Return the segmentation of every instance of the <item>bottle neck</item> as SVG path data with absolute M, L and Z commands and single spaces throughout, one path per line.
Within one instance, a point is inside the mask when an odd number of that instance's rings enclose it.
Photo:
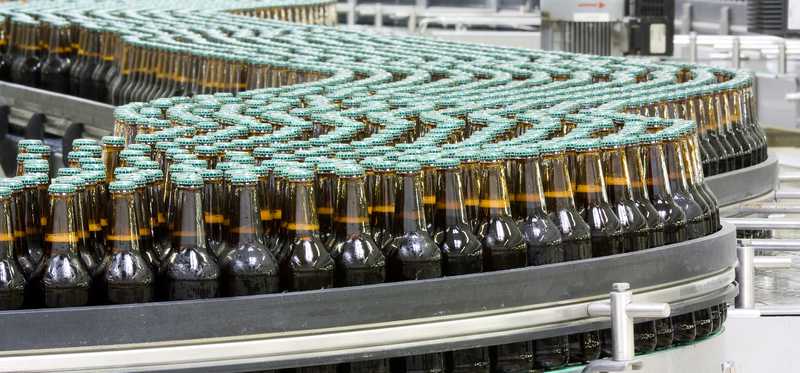
M 420 173 L 403 173 L 398 175 L 398 184 L 397 197 L 395 205 L 396 210 L 394 226 L 394 233 L 399 234 L 410 232 L 426 231 L 426 224 L 422 202 L 422 181 Z
M 136 217 L 137 215 L 135 203 L 135 192 L 131 191 L 125 191 L 127 192 L 111 193 L 111 207 L 110 205 L 111 217 L 109 233 L 106 237 L 112 253 L 126 253 L 139 252 L 140 248 L 140 237 L 139 232 L 140 228 Z
M 205 182 L 203 188 L 203 220 L 207 228 L 207 230 L 214 226 L 229 225 L 224 214 L 224 210 L 223 185 L 222 180 L 211 180 Z
M 704 183 L 704 177 L 702 169 L 702 164 L 699 153 L 698 140 L 696 134 L 690 134 L 681 139 L 681 146 L 684 156 L 685 165 L 689 172 L 691 183 L 695 185 L 700 185 Z
M 175 218 L 173 221 L 173 229 L 171 230 L 172 242 L 172 247 L 177 250 L 188 249 L 207 249 L 205 230 L 202 212 L 202 195 L 201 188 L 177 187 L 174 198 L 175 206 Z
M 482 163 L 483 169 L 483 178 L 481 184 L 480 203 L 481 219 L 489 219 L 499 217 L 510 217 L 510 203 L 506 178 L 505 173 L 505 168 L 501 162 L 488 162 Z
M 514 166 L 517 169 L 516 192 L 512 199 L 512 209 L 517 217 L 526 217 L 540 215 L 546 212 L 546 205 L 544 195 L 544 190 L 542 185 L 541 172 L 538 159 L 534 158 L 524 158 L 514 162 Z
M 544 192 L 546 203 L 551 213 L 563 210 L 575 210 L 575 203 L 573 197 L 573 190 L 564 155 L 562 154 L 552 154 L 544 157 L 543 161 L 544 169 L 543 178 Z
M 14 231 L 15 229 L 12 225 L 12 216 L 13 212 L 12 197 L 0 198 L 0 260 L 8 260 L 14 257 L 15 238 Z
M 631 200 L 633 196 L 630 173 L 627 159 L 624 154 L 622 149 L 618 148 L 613 148 L 604 150 L 604 169 L 606 189 L 610 203 L 618 203 L 624 200 Z
M 377 171 L 374 176 L 375 180 L 373 191 L 370 220 L 371 226 L 378 229 L 390 229 L 393 225 L 393 217 L 395 213 L 396 179 L 396 174 L 392 171 Z
M 644 180 L 650 198 L 655 198 L 665 200 L 671 199 L 672 193 L 668 179 L 668 173 L 665 158 L 664 149 L 661 143 L 649 143 L 642 146 L 643 163 L 645 175 Z
M 42 221 L 46 222 L 47 218 L 45 208 L 47 205 L 42 202 L 41 194 L 38 187 L 35 186 L 31 187 L 26 187 L 24 190 L 24 206 L 23 219 L 25 219 L 26 235 L 29 237 L 41 236 L 42 232 Z
M 365 181 L 363 177 L 339 177 L 339 184 L 335 215 L 334 220 L 334 230 L 339 239 L 345 239 L 350 236 L 362 234 L 366 232 L 368 219 L 367 212 L 367 204 L 365 190 Z
M 313 184 L 311 181 L 288 181 L 286 188 L 286 200 L 284 212 L 282 217 L 286 224 L 287 236 L 291 239 L 304 239 L 319 235 L 320 228 L 317 215 Z
M 443 228 L 455 226 L 467 226 L 466 214 L 463 201 L 463 188 L 461 180 L 461 170 L 458 168 L 439 170 L 439 176 L 441 181 L 436 199 L 436 214 L 435 223 L 438 228 Z
M 326 229 L 330 229 L 332 224 L 336 194 L 336 175 L 329 173 L 322 173 L 318 175 L 317 181 L 318 185 L 317 204 L 317 211 L 320 221 Z
M 477 218 L 480 202 L 480 184 L 481 179 L 480 164 L 476 162 L 467 162 L 462 164 L 462 178 L 464 194 L 464 204 L 466 211 L 468 217 Z
M 591 150 L 577 153 L 576 164 L 577 169 L 576 180 L 575 201 L 578 208 L 608 204 L 608 198 L 606 192 L 605 183 L 599 151 L 595 150 Z
M 664 142 L 664 155 L 668 173 L 668 177 L 671 191 L 674 193 L 686 193 L 688 190 L 687 171 L 685 167 L 684 157 L 679 140 L 669 140 Z
M 257 191 L 256 184 L 234 184 L 231 189 L 231 195 L 228 203 L 230 220 L 230 226 L 228 230 L 227 242 L 233 249 L 239 245 L 256 243 L 263 244 L 263 231 L 258 206 Z
M 45 249 L 49 255 L 61 255 L 78 254 L 78 249 L 79 236 L 76 218 L 75 198 L 75 194 L 57 194 L 50 197 L 50 205 L 44 239 L 45 243 Z
M 644 169 L 641 154 L 641 148 L 637 145 L 629 145 L 624 150 L 629 170 L 629 174 L 631 187 L 631 194 L 634 199 L 639 200 L 648 200 L 649 198 L 644 177 Z

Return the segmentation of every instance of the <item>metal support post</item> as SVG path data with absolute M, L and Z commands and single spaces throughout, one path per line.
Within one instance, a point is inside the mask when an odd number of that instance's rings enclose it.
M 738 207 L 738 213 L 747 214 L 796 214 L 800 213 L 800 204 L 787 204 L 780 202 L 753 202 L 744 204 Z
M 741 246 L 744 246 L 759 250 L 795 251 L 800 251 L 800 239 L 741 239 L 739 241 Z
M 689 35 L 689 61 L 693 63 L 697 62 L 698 55 L 697 34 L 696 32 L 691 32 Z
M 415 33 L 417 30 L 417 11 L 416 7 L 411 7 L 411 8 L 408 19 L 408 31 L 411 33 Z
M 375 6 L 374 24 L 375 28 L 379 30 L 382 29 L 383 23 L 383 13 L 382 4 L 380 3 L 376 3 Z
M 783 173 L 785 174 L 780 174 L 778 177 L 778 181 L 781 182 L 800 182 L 800 173 Z
M 583 369 L 582 373 L 607 372 L 619 372 L 631 369 L 640 370 L 644 364 L 639 360 L 635 359 L 634 340 L 634 320 L 638 318 L 664 318 L 670 316 L 670 305 L 665 303 L 633 303 L 629 283 L 613 283 L 610 295 L 610 301 L 596 302 L 589 305 L 587 310 L 590 316 L 608 316 L 611 320 L 611 329 L 613 344 L 613 351 L 612 360 L 594 360 Z
M 683 11 L 681 19 L 681 33 L 686 34 L 690 33 L 692 29 L 693 13 L 693 7 L 691 3 L 685 2 L 683 5 Z
M 752 309 L 755 305 L 753 279 L 754 281 L 754 267 L 753 263 L 754 259 L 754 253 L 752 248 L 745 246 L 737 246 L 738 263 L 736 269 L 736 280 L 739 285 L 739 293 L 735 300 L 736 308 Z
M 739 36 L 734 36 L 732 42 L 732 46 L 731 50 L 733 67 L 737 69 L 740 68 L 741 62 L 741 42 Z
M 729 6 L 721 6 L 720 8 L 720 12 L 719 35 L 730 35 L 730 24 L 731 12 Z
M 793 262 L 792 257 L 788 256 L 754 256 L 753 260 L 753 264 L 755 269 L 784 269 L 791 268 Z
M 775 194 L 775 198 L 776 200 L 783 199 L 800 199 L 800 191 L 776 191 Z
M 356 11 L 357 0 L 347 0 L 347 25 L 351 27 L 355 25 Z
M 777 54 L 778 75 L 785 75 L 787 71 L 787 57 L 786 40 L 782 38 L 778 43 L 778 56 Z

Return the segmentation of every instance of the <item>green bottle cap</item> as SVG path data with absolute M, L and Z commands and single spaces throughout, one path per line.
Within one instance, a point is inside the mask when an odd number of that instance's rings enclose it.
M 49 154 L 51 149 L 50 150 L 50 146 L 42 144 L 32 144 L 34 145 L 29 145 L 25 148 L 27 153 L 36 154 Z
M 4 187 L 9 189 L 13 191 L 19 191 L 23 189 L 24 185 L 22 181 L 18 178 L 14 177 L 16 178 L 8 178 L 0 179 L 0 187 Z
M 201 176 L 195 173 L 184 172 L 175 174 L 173 178 L 173 182 L 180 187 L 188 187 L 192 188 L 197 187 L 203 187 L 203 180 Z
M 130 150 L 139 151 L 146 155 L 150 154 L 152 149 L 150 145 L 137 143 L 135 144 L 129 144 L 126 149 L 126 150 Z
M 116 168 L 115 168 L 113 173 L 115 177 L 115 178 L 120 176 L 121 175 L 134 173 L 138 171 L 140 169 L 133 167 L 118 167 Z
M 102 146 L 98 145 L 86 145 L 82 147 L 81 148 L 82 151 L 86 151 L 92 154 L 93 158 L 94 157 L 100 158 L 102 154 Z
M 142 134 L 137 134 L 135 137 L 135 141 L 136 143 L 152 145 L 156 143 L 157 143 L 158 139 L 156 135 L 149 133 L 144 133 Z
M 124 138 L 119 136 L 104 136 L 100 139 L 103 145 L 111 146 L 115 146 L 119 147 L 124 146 L 124 142 L 125 142 Z
M 239 163 L 245 165 L 255 165 L 255 160 L 256 159 L 249 155 L 244 154 L 246 155 L 236 155 L 230 158 L 229 160 L 230 162 Z
M 119 180 L 109 183 L 109 189 L 112 193 L 115 192 L 130 192 L 135 191 L 136 185 L 133 181 L 127 180 Z
M 81 170 L 86 171 L 101 172 L 105 175 L 106 169 L 106 168 L 104 164 L 100 163 L 93 163 L 89 164 L 81 164 Z
M 28 146 L 33 145 L 38 145 L 43 144 L 43 141 L 38 139 L 21 139 L 17 144 L 19 150 L 25 150 Z
M 417 162 L 412 162 L 403 161 L 396 163 L 395 168 L 397 172 L 402 173 L 413 173 L 421 171 L 421 164 Z
M 81 169 L 77 168 L 62 167 L 57 171 L 57 175 L 58 177 L 69 176 L 75 176 L 81 173 Z
M 86 182 L 84 178 L 79 176 L 60 176 L 62 177 L 57 177 L 50 181 L 53 184 L 69 184 L 75 186 L 77 190 L 81 190 L 85 186 Z
M 12 190 L 6 187 L 4 187 L 0 186 L 0 198 L 10 198 L 12 194 Z
M 541 143 L 540 144 L 539 149 L 542 154 L 549 154 L 558 153 L 564 151 L 565 149 L 564 145 L 560 142 L 556 141 L 546 141 Z
M 254 173 L 247 171 L 235 173 L 231 176 L 230 182 L 234 184 L 255 184 L 258 180 L 258 176 Z
M 263 147 L 257 147 L 253 149 L 253 156 L 257 158 L 269 158 L 276 153 L 276 149 L 271 147 L 265 147 L 261 146 Z
M 158 162 L 151 160 L 148 159 L 144 160 L 137 160 L 137 161 L 133 163 L 133 167 L 135 167 L 142 170 L 149 169 L 160 169 L 160 166 Z
M 19 163 L 23 163 L 28 160 L 43 160 L 43 159 L 41 154 L 24 153 L 21 153 L 17 154 L 17 162 Z
M 74 150 L 70 152 L 69 153 L 67 157 L 68 161 L 72 161 L 74 162 L 78 161 L 83 158 L 88 158 L 92 157 L 92 154 L 86 151 Z
M 68 194 L 75 193 L 77 188 L 73 185 L 69 184 L 51 184 L 48 188 L 48 192 L 51 194 Z
M 72 141 L 72 145 L 73 149 L 78 148 L 82 146 L 89 145 L 97 145 L 97 141 L 93 139 L 83 138 L 77 138 L 79 139 L 75 139 Z
M 127 148 L 120 151 L 119 155 L 120 159 L 123 159 L 127 161 L 129 158 L 143 156 L 146 154 L 141 151 L 138 150 L 128 149 Z
M 340 177 L 361 177 L 365 175 L 365 171 L 363 167 L 356 165 L 345 164 L 347 165 L 342 165 L 336 168 L 335 174 Z
M 503 159 L 503 155 L 501 152 L 497 151 L 482 151 L 479 156 L 479 160 L 482 162 L 492 162 L 497 161 Z
M 435 167 L 439 169 L 446 169 L 455 168 L 459 167 L 460 163 L 461 162 L 457 159 L 453 158 L 437 158 L 434 162 L 434 167 Z
M 35 176 L 37 185 L 46 185 L 50 182 L 48 173 L 30 173 L 30 175 Z
M 146 176 L 139 172 L 134 173 L 119 175 L 117 176 L 117 180 L 127 180 L 135 183 L 137 188 L 141 188 L 145 187 L 148 181 Z
M 309 170 L 300 168 L 288 168 L 284 175 L 288 180 L 293 181 L 304 181 L 313 180 L 314 176 L 313 172 Z
M 163 171 L 159 169 L 147 169 L 142 171 L 144 174 L 148 176 L 148 178 L 149 182 L 162 181 L 164 177 Z
M 46 160 L 38 159 L 28 160 L 24 161 L 23 166 L 25 173 L 49 173 L 49 164 Z
M 23 187 L 33 187 L 37 185 L 38 185 L 38 177 L 34 174 L 25 174 L 27 175 L 18 176 L 19 180 L 23 183 Z

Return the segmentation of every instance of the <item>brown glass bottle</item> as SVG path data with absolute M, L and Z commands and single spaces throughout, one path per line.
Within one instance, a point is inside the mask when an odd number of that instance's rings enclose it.
M 41 84 L 42 88 L 52 91 L 65 94 L 69 94 L 69 72 L 72 62 L 70 54 L 69 41 L 69 25 L 65 22 L 59 22 L 57 23 L 51 23 L 49 27 L 49 39 L 47 55 L 41 65 Z
M 165 250 L 160 246 L 160 242 L 156 243 L 156 239 L 153 226 L 156 216 L 150 209 L 151 205 L 146 202 L 152 199 L 149 193 L 147 178 L 141 170 L 131 174 L 118 175 L 117 180 L 128 180 L 135 183 L 134 204 L 136 213 L 134 217 L 136 218 L 139 228 L 138 236 L 140 241 L 139 246 L 141 254 L 157 273 L 161 260 L 160 253 Z
M 722 130 L 723 124 L 722 109 L 721 105 L 718 101 L 716 88 L 708 87 L 702 91 L 702 103 L 705 116 L 706 133 L 720 158 L 720 165 L 719 169 L 720 173 L 731 171 L 736 169 L 736 161 L 737 155 L 732 145 L 728 140 Z
M 91 82 L 91 76 L 99 62 L 99 47 L 100 27 L 96 24 L 85 24 L 81 34 L 84 38 L 79 54 L 82 58 L 82 63 L 79 69 L 70 75 L 70 85 L 77 84 L 78 88 L 77 92 L 80 97 L 92 100 L 96 99 L 96 92 Z
M 231 179 L 231 191 L 229 196 L 227 212 L 230 224 L 226 237 L 226 251 L 220 253 L 219 265 L 221 270 L 224 296 L 234 296 L 271 293 L 280 292 L 280 285 L 277 261 L 265 243 L 259 212 L 256 187 L 258 180 L 257 175 L 247 172 L 234 174 Z
M 481 181 L 480 206 L 480 213 L 476 232 L 482 243 L 484 267 L 484 271 L 493 271 L 524 267 L 528 264 L 527 248 L 522 233 L 510 213 L 510 205 L 504 165 L 502 161 L 502 153 L 487 151 L 480 156 L 483 177 Z M 532 355 L 529 342 L 514 343 L 490 347 L 489 351 L 492 363 L 492 371 L 499 372 L 513 372 L 525 369 L 530 369 L 532 362 Z
M 14 20 L 16 39 L 16 48 L 18 52 L 12 62 L 10 76 L 12 82 L 32 87 L 40 87 L 41 83 L 41 60 L 39 55 L 40 49 L 38 34 L 38 22 L 32 20 L 30 21 Z
M 681 146 L 684 156 L 684 169 L 687 173 L 686 177 L 688 181 L 692 195 L 697 199 L 701 199 L 708 205 L 711 217 L 711 224 L 709 232 L 715 232 L 721 228 L 719 210 L 719 204 L 717 198 L 705 182 L 701 163 L 699 158 L 699 154 L 696 150 L 699 146 L 697 137 L 692 130 L 692 124 L 687 122 L 683 124 L 683 129 L 681 137 Z
M 574 196 L 577 210 L 590 227 L 592 246 L 592 257 L 598 257 L 617 254 L 623 252 L 623 241 L 632 233 L 624 230 L 608 201 L 604 176 L 602 170 L 599 141 L 592 139 L 590 140 L 580 140 L 572 143 L 576 150 L 576 180 L 577 184 Z
M 298 291 L 328 288 L 333 287 L 334 263 L 320 237 L 320 227 L 317 218 L 316 203 L 313 184 L 314 174 L 309 170 L 291 168 L 286 171 L 285 199 L 282 218 L 285 223 L 281 233 L 283 237 L 283 244 L 277 249 L 281 276 L 282 288 L 289 291 Z
M 661 138 L 660 134 L 640 134 L 644 181 L 650 201 L 664 222 L 665 244 L 684 242 L 687 238 L 686 217 L 682 209 L 675 204 L 672 196 Z
M 14 178 L 7 178 L 0 180 L 0 187 L 8 188 L 11 192 L 10 201 L 10 209 L 14 241 L 13 246 L 14 250 L 13 255 L 23 274 L 26 278 L 33 270 L 35 266 L 28 261 L 25 261 L 25 257 L 28 252 L 25 228 L 25 221 L 23 213 L 25 201 L 25 197 L 24 184 L 19 176 Z M 27 271 L 22 265 L 28 265 Z
M 441 277 L 442 273 L 441 262 L 441 253 L 426 229 L 426 224 L 422 200 L 422 187 L 421 164 L 414 162 L 400 162 L 395 165 L 397 176 L 397 187 L 395 204 L 395 213 L 392 231 L 392 237 L 384 253 L 387 259 L 387 281 L 403 281 L 427 279 Z M 390 359 L 391 372 L 414 372 L 437 373 L 443 371 L 443 355 L 439 353 L 435 353 Z
M 75 196 L 75 187 L 68 184 L 51 184 L 49 188 L 49 210 L 44 239 L 45 258 L 41 262 L 29 280 L 38 284 L 40 295 L 39 302 L 46 307 L 64 307 L 89 305 L 90 295 L 91 276 L 81 260 L 79 250 L 79 236 L 76 217 Z
M 98 268 L 99 263 L 103 256 L 104 247 L 94 247 L 102 242 L 89 242 L 88 200 L 85 185 L 85 181 L 82 177 L 76 176 L 66 176 L 53 178 L 53 183 L 65 184 L 69 184 L 75 187 L 76 191 L 75 196 L 75 216 L 78 236 L 79 240 L 78 245 L 79 255 L 89 273 L 94 276 Z
M 227 249 L 225 234 L 225 222 L 226 216 L 224 215 L 226 208 L 225 203 L 226 199 L 225 194 L 225 187 L 223 183 L 223 172 L 220 170 L 204 170 L 200 173 L 204 180 L 203 195 L 203 220 L 205 224 L 205 228 L 209 252 L 213 254 L 215 258 L 220 258 Z
M 109 102 L 109 94 L 106 81 L 106 75 L 113 64 L 114 57 L 113 54 L 113 36 L 110 28 L 103 27 L 98 30 L 97 41 L 98 45 L 97 50 L 97 63 L 95 67 L 91 72 L 88 83 L 92 86 L 91 90 L 93 93 L 93 100 L 100 102 Z
M 423 192 L 423 207 L 426 218 L 427 228 L 430 232 L 435 225 L 436 211 L 436 200 L 438 185 L 438 174 L 434 163 L 437 157 L 434 155 L 423 155 L 418 158 L 422 166 Z
M 638 136 L 636 135 L 622 136 L 621 141 L 625 144 L 624 153 L 629 169 L 629 176 L 631 184 L 631 197 L 635 205 L 645 218 L 649 232 L 648 247 L 657 247 L 665 244 L 664 221 L 650 201 L 646 184 L 644 180 L 644 172 L 641 155 Z
M 550 218 L 547 213 L 537 147 L 519 147 L 505 153 L 513 158 L 511 174 L 515 192 L 511 199 L 511 211 L 521 231 L 527 247 L 528 265 L 533 266 L 564 262 L 564 253 L 561 240 L 560 230 Z M 565 366 L 568 361 L 569 346 L 567 336 L 558 336 L 531 341 L 534 368 L 552 370 Z
M 176 189 L 174 197 L 174 219 L 168 219 L 172 225 L 170 234 L 172 243 L 170 250 L 161 265 L 159 283 L 161 298 L 167 300 L 204 299 L 218 296 L 219 290 L 219 268 L 208 251 L 202 215 L 202 191 L 203 181 L 199 175 L 186 173 L 175 174 L 174 180 Z
M 542 176 L 545 193 L 545 200 L 552 220 L 559 227 L 561 235 L 565 261 L 586 259 L 592 257 L 592 250 L 590 228 L 576 210 L 569 173 L 567 169 L 566 158 L 563 152 L 564 146 L 557 142 L 551 141 L 541 145 L 543 171 Z M 568 336 L 569 346 L 569 363 L 579 363 L 596 359 L 600 353 L 600 341 L 598 332 L 587 332 Z
M 333 235 L 333 216 L 336 196 L 337 192 L 336 188 L 337 186 L 335 171 L 335 163 L 331 162 L 326 162 L 318 165 L 317 169 L 316 184 L 317 196 L 316 194 L 317 211 L 320 228 L 320 238 L 325 242 L 330 242 Z
M 111 194 L 109 235 L 107 237 L 108 249 L 100 265 L 99 273 L 96 277 L 103 296 L 103 301 L 112 304 L 142 303 L 153 301 L 155 293 L 155 274 L 151 265 L 143 256 L 140 248 L 139 225 L 136 216 L 138 212 L 135 202 L 136 184 L 131 181 L 115 181 L 108 186 Z
M 335 264 L 335 278 L 334 283 L 336 287 L 367 285 L 385 282 L 385 259 L 383 253 L 367 231 L 366 227 L 368 221 L 364 171 L 360 166 L 348 165 L 339 165 L 335 171 L 339 186 L 336 199 L 336 205 L 334 213 L 334 234 L 329 245 Z M 352 373 L 361 372 L 388 372 L 388 360 L 380 359 L 342 364 L 339 370 Z
M 0 187 L 0 310 L 4 310 L 17 309 L 23 306 L 26 283 L 25 275 L 17 263 L 15 256 L 15 243 L 13 219 L 15 205 L 12 204 L 12 190 L 4 187 Z
M 450 276 L 483 272 L 482 244 L 467 222 L 463 202 L 463 189 L 461 181 L 461 174 L 460 163 L 457 159 L 442 158 L 435 161 L 435 166 L 438 170 L 438 184 L 436 202 L 436 212 L 435 223 L 431 232 L 432 237 L 440 249 L 442 258 L 442 271 L 444 276 Z M 488 348 L 472 348 L 444 353 L 445 371 L 457 373 L 490 372 L 490 366 Z
M 470 150 L 463 150 L 454 155 L 461 161 L 462 177 L 464 196 L 464 204 L 467 221 L 473 229 L 478 229 L 478 220 L 480 213 L 480 209 L 479 205 L 480 197 L 481 169 L 479 161 L 479 155 L 476 151 Z
M 652 230 L 647 224 L 646 218 L 637 207 L 633 199 L 630 172 L 627 159 L 624 154 L 622 148 L 625 143 L 620 137 L 609 137 L 603 139 L 601 143 L 603 150 L 602 155 L 606 189 L 609 201 L 621 223 L 627 232 L 623 245 L 623 252 L 629 252 L 647 249 L 650 245 L 650 237 Z
M 667 130 L 663 130 L 660 134 L 666 168 L 668 173 L 668 178 L 673 200 L 677 206 L 683 210 L 687 223 L 687 239 L 694 239 L 707 235 L 713 225 L 709 208 L 702 200 L 696 200 L 690 191 L 690 187 L 686 177 L 687 173 L 684 166 L 683 153 L 679 142 L 680 136 L 671 128 Z
M 19 177 L 24 186 L 23 193 L 24 197 L 22 202 L 23 206 L 21 219 L 25 228 L 25 236 L 27 251 L 16 257 L 23 270 L 29 278 L 42 261 L 44 254 L 44 231 L 41 223 L 47 221 L 47 216 L 41 215 L 47 212 L 47 203 L 46 194 L 41 191 L 46 188 L 47 182 L 46 178 L 37 174 L 30 174 Z M 29 288 L 35 285 L 29 282 Z M 34 286 L 38 287 L 38 283 Z
M 379 160 L 374 163 L 374 178 L 373 195 L 371 199 L 370 213 L 370 224 L 372 236 L 374 240 L 385 254 L 388 245 L 391 241 L 394 223 L 396 190 L 396 179 L 395 162 L 386 160 Z

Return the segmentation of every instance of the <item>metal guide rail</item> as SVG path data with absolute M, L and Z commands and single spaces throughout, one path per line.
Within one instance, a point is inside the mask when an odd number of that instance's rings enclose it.
M 717 197 L 720 206 L 726 206 L 734 204 L 766 194 L 774 190 L 776 184 L 778 172 L 778 162 L 777 157 L 772 153 L 765 161 L 753 166 L 705 178 L 706 183 Z
M 609 319 L 590 312 L 589 304 L 606 299 L 613 283 L 630 282 L 634 301 L 668 303 L 674 315 L 689 312 L 732 300 L 738 291 L 733 283 L 736 259 L 734 227 L 725 224 L 721 231 L 699 239 L 638 252 L 545 266 L 420 281 L 303 292 L 190 301 L 0 312 L 0 371 L 104 370 L 115 369 L 179 370 L 190 369 L 271 369 L 407 355 L 529 340 L 610 327 Z

